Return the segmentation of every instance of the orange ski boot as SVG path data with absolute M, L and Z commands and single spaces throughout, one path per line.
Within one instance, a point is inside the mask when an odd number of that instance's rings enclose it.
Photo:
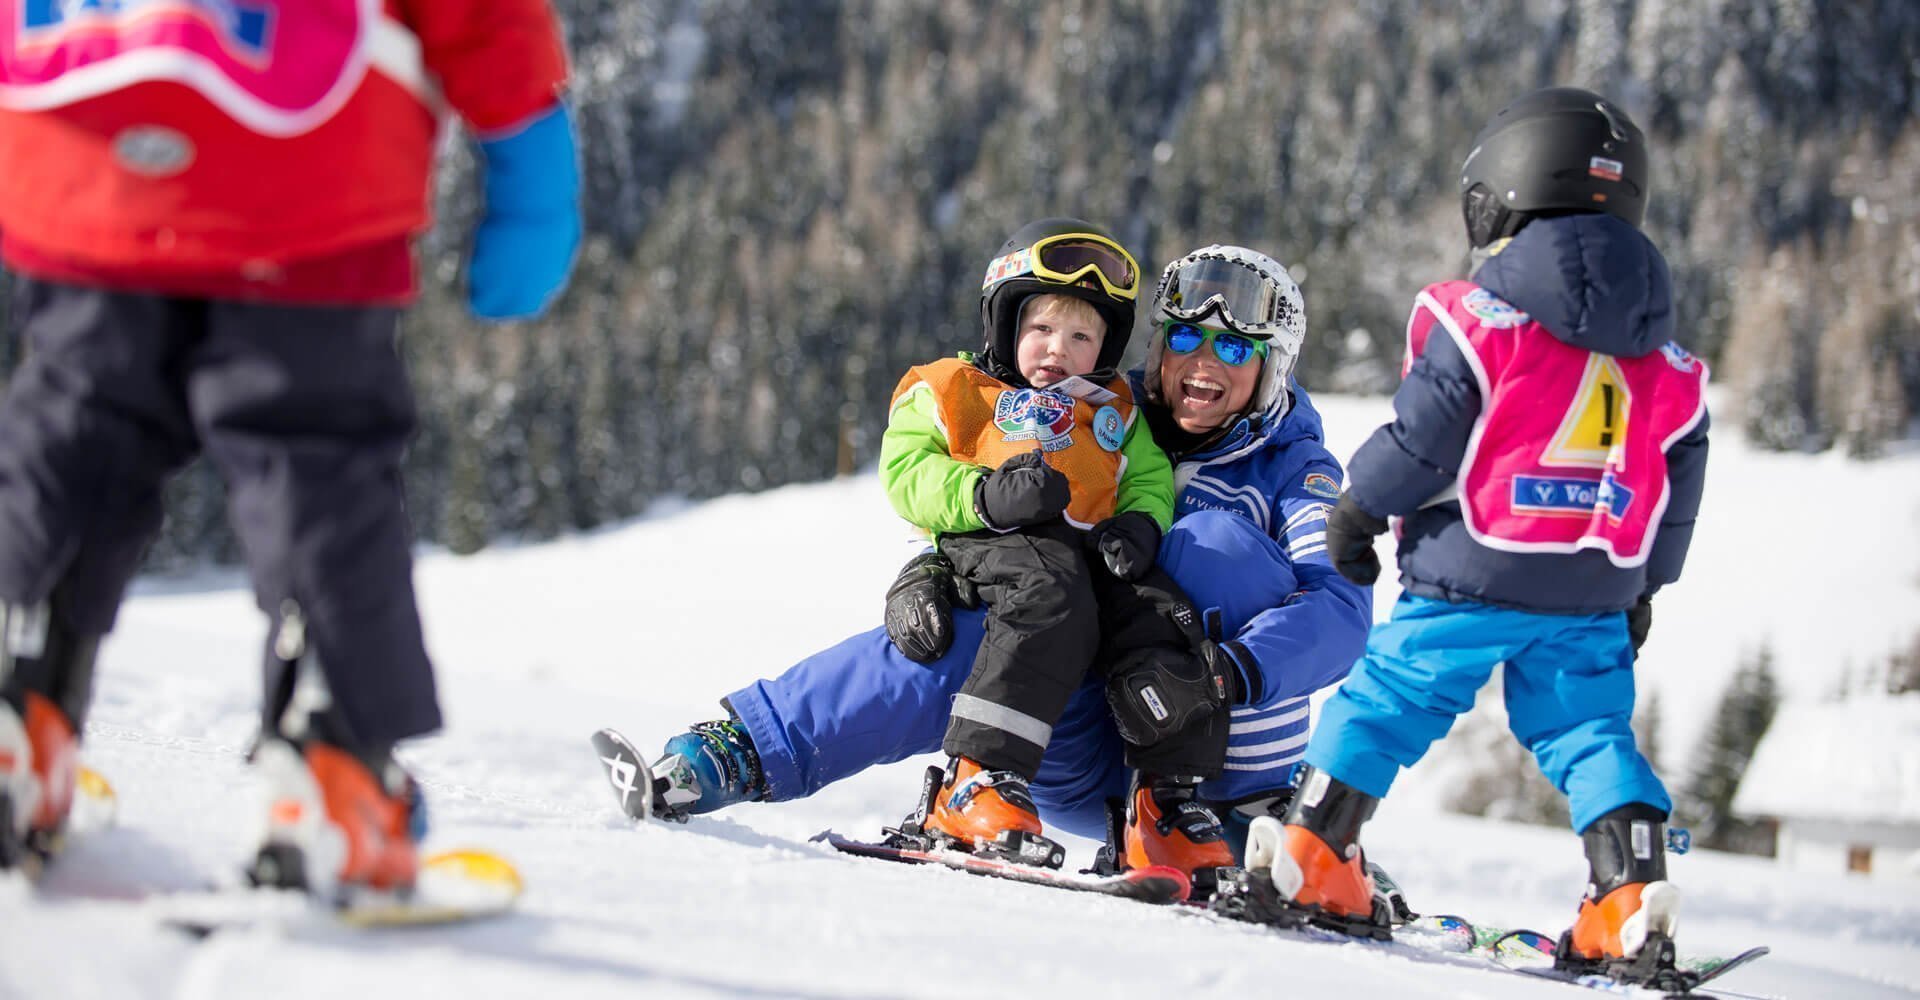
M 28 606 L 0 600 L 0 870 L 23 865 L 33 874 L 59 850 L 75 795 L 80 725 L 90 697 L 93 667 L 99 637 L 78 634 L 60 612 L 45 601 Z
M 939 769 L 931 769 L 917 833 L 962 849 L 1048 867 L 1059 867 L 1064 860 L 1064 849 L 1043 836 L 1042 824 L 1030 795 L 1027 779 L 1011 771 L 988 771 L 969 757 L 953 757 L 941 780 Z
M 1590 865 L 1590 880 L 1575 922 L 1562 939 L 1557 965 L 1567 969 L 1604 972 L 1624 981 L 1651 982 L 1673 969 L 1673 937 L 1676 927 L 1681 892 L 1665 879 L 1664 848 L 1664 813 L 1646 804 L 1632 803 L 1603 815 L 1581 833 Z
M 77 771 L 78 738 L 66 715 L 50 700 L 33 690 L 23 692 L 24 711 L 17 711 L 9 701 L 0 700 L 0 870 L 25 865 L 31 871 L 57 851 L 73 798 Z
M 1210 895 L 1217 880 L 1218 869 L 1234 867 L 1236 863 L 1219 818 L 1196 798 L 1198 779 L 1136 776 L 1127 806 L 1124 834 L 1124 868 L 1131 869 L 1159 866 L 1173 867 L 1189 877 L 1196 896 Z
M 298 604 L 290 599 L 283 604 L 270 639 L 267 727 L 249 759 L 263 778 L 267 797 L 261 845 L 246 875 L 257 886 L 303 890 L 328 902 L 344 902 L 365 889 L 410 894 L 419 871 L 417 846 L 427 830 L 425 807 L 418 787 L 393 757 L 391 743 L 359 739 L 335 702 L 317 656 L 307 645 L 305 619 Z
M 374 754 L 372 763 L 335 745 L 311 737 L 299 744 L 277 737 L 263 740 L 254 755 L 254 763 L 266 780 L 269 794 L 265 835 L 248 877 L 257 885 L 302 889 L 322 898 L 339 899 L 358 888 L 406 892 L 413 886 L 418 870 L 417 844 L 424 834 L 424 810 L 416 785 L 387 753 Z
M 1270 815 L 1255 818 L 1249 828 L 1247 868 L 1266 872 L 1287 906 L 1304 913 L 1311 922 L 1349 934 L 1386 939 L 1390 937 L 1391 915 L 1385 902 L 1378 899 L 1375 884 L 1357 840 L 1360 827 L 1373 814 L 1379 800 L 1339 781 L 1324 771 L 1310 767 L 1302 774 L 1299 790 L 1290 803 L 1284 823 Z

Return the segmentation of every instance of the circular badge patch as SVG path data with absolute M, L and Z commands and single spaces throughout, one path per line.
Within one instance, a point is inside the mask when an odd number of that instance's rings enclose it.
M 153 125 L 140 125 L 127 128 L 115 135 L 112 145 L 114 157 L 128 171 L 150 177 L 167 177 L 183 171 L 194 160 L 195 150 L 192 141 L 183 133 L 168 127 Z
M 1669 341 L 1660 350 L 1668 364 L 1676 370 L 1685 373 L 1691 373 L 1698 365 L 1697 359 L 1677 343 Z
M 1498 329 L 1509 329 L 1531 322 L 1528 314 L 1483 288 L 1476 288 L 1463 297 L 1460 303 L 1486 327 Z
M 1092 422 L 1097 443 L 1104 449 L 1111 452 L 1119 450 L 1124 442 L 1126 427 L 1117 409 L 1109 405 L 1101 407 L 1095 414 Z

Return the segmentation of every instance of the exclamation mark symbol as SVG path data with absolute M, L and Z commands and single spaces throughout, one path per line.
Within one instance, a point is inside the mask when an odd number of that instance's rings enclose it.
M 1600 445 L 1604 448 L 1611 448 L 1614 435 L 1613 429 L 1615 406 L 1614 400 L 1615 392 L 1615 387 L 1609 383 L 1603 382 L 1601 386 L 1603 394 L 1603 429 L 1600 436 Z

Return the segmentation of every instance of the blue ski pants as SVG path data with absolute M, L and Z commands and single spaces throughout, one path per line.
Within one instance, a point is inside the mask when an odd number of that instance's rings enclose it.
M 882 627 L 860 634 L 798 662 L 776 678 L 757 681 L 727 696 L 724 703 L 743 721 L 760 755 L 771 802 L 800 798 L 871 766 L 939 750 L 948 721 L 952 698 L 966 682 L 983 635 L 984 611 L 954 610 L 955 642 L 944 656 L 926 665 L 912 661 L 895 649 Z M 1060 715 L 1031 788 L 1046 824 L 1078 835 L 1103 838 L 1105 799 L 1124 797 L 1128 778 L 1122 741 L 1111 720 L 1101 678 L 1090 674 Z M 1295 586 L 1290 574 L 1270 573 L 1255 581 L 1238 571 L 1253 562 L 1269 565 L 1284 559 L 1284 550 L 1245 519 L 1233 515 L 1191 516 L 1177 520 L 1161 543 L 1160 563 L 1199 608 L 1220 608 L 1226 633 L 1236 633 L 1254 614 L 1280 603 Z M 1278 790 L 1291 784 L 1293 760 L 1285 760 L 1264 773 L 1242 770 L 1231 775 L 1239 799 L 1245 789 Z
M 1325 706 L 1307 749 L 1307 762 L 1365 794 L 1384 798 L 1400 768 L 1413 765 L 1473 702 L 1495 667 L 1504 663 L 1504 695 L 1511 731 L 1534 756 L 1542 772 L 1568 799 L 1576 832 L 1621 805 L 1637 802 L 1670 811 L 1669 793 L 1638 749 L 1630 724 L 1635 699 L 1632 651 L 1623 613 L 1552 615 L 1402 595 L 1389 621 L 1373 627 L 1364 656 Z

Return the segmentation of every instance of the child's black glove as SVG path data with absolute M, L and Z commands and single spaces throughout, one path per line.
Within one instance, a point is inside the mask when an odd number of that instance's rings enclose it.
M 1365 511 L 1347 493 L 1343 495 L 1327 519 L 1326 534 L 1329 559 L 1344 578 L 1362 585 L 1372 585 L 1378 578 L 1382 566 L 1373 548 L 1374 537 L 1388 530 L 1388 522 Z
M 1035 450 L 1008 459 L 1000 466 L 978 480 L 974 490 L 974 510 L 988 527 L 997 530 L 1009 530 L 1053 519 L 1066 509 L 1071 499 L 1069 482 L 1065 475 L 1045 463 L 1042 451 Z
M 1113 576 L 1124 581 L 1138 580 L 1154 566 L 1162 534 L 1157 522 L 1150 515 L 1137 511 L 1128 511 L 1102 521 L 1089 530 L 1087 544 L 1096 550 Z
M 1651 595 L 1642 595 L 1637 602 L 1626 610 L 1626 622 L 1633 651 L 1636 658 L 1649 633 L 1652 621 Z
M 908 562 L 886 594 L 885 623 L 890 640 L 900 652 L 915 662 L 926 663 L 939 658 L 949 649 L 953 640 L 952 607 L 957 606 L 971 608 L 978 605 L 977 593 L 971 581 L 956 575 L 950 562 L 937 551 L 920 554 Z

